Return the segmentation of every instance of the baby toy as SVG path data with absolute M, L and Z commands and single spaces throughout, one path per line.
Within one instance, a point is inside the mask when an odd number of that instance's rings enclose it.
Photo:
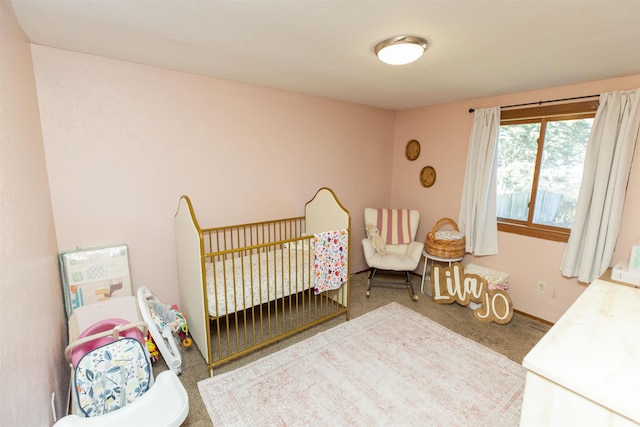
M 159 353 L 155 344 L 150 334 L 147 334 L 147 336 L 145 339 L 151 362 L 154 363 L 156 362 L 159 355 Z
M 188 326 L 185 318 L 185 322 L 182 326 L 181 329 L 178 333 L 178 336 L 184 347 L 189 347 L 191 346 L 193 341 L 192 340 L 191 336 L 188 331 Z
M 383 256 L 389 254 L 386 250 L 386 245 L 384 239 L 380 235 L 378 228 L 374 224 L 368 223 L 366 226 L 366 231 L 368 238 L 372 240 L 373 247 L 376 251 L 376 253 Z

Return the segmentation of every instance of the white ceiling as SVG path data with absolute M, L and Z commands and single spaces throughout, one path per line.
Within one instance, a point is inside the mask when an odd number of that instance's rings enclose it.
M 640 0 L 9 0 L 20 24 L 31 41 L 37 44 L 285 90 L 395 110 L 431 105 L 635 74 L 640 74 Z M 401 34 L 419 35 L 431 42 L 424 56 L 413 64 L 398 66 L 384 65 L 373 55 L 373 46 L 382 39 Z

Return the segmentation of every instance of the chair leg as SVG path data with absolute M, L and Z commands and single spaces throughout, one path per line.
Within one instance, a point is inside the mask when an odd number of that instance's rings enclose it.
M 410 296 L 411 297 L 413 301 L 418 301 L 418 296 L 414 291 L 410 276 L 410 272 L 406 270 L 406 282 Z
M 405 271 L 405 283 L 410 296 L 413 301 L 418 301 L 418 295 L 414 291 L 413 286 L 410 275 L 410 271 Z M 367 285 L 366 296 L 369 297 L 371 293 L 371 289 L 373 285 L 374 276 L 375 276 L 378 269 L 371 267 L 369 271 L 368 280 Z M 400 285 L 402 283 L 394 282 L 388 282 L 380 281 L 383 283 L 395 284 L 395 286 Z
M 374 276 L 375 276 L 377 270 L 375 269 L 377 268 L 370 268 L 368 279 L 368 286 L 366 292 L 366 296 L 369 297 L 372 284 L 371 285 Z

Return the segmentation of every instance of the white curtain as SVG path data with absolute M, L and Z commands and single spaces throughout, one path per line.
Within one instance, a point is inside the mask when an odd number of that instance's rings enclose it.
M 500 123 L 500 107 L 484 109 L 475 110 L 472 132 L 470 138 L 458 225 L 461 232 L 465 233 L 466 243 L 466 252 L 476 255 L 494 255 L 498 253 L 498 240 L 496 210 L 496 180 L 497 158 L 497 145 Z
M 591 132 L 586 154 L 583 176 L 576 209 L 576 216 L 562 262 L 561 271 L 564 276 L 577 277 L 579 281 L 589 283 L 604 273 L 611 262 L 618 235 L 626 191 L 640 120 L 640 89 L 629 91 L 620 91 L 602 94 Z

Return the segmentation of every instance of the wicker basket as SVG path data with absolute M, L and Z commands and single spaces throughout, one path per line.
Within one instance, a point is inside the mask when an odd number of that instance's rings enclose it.
M 442 218 L 435 224 L 431 232 L 428 231 L 424 245 L 426 252 L 437 257 L 448 258 L 456 258 L 464 256 L 465 252 L 465 237 L 463 236 L 459 239 L 452 240 L 438 239 L 436 237 L 436 233 L 441 225 L 449 223 L 452 225 L 456 232 L 460 231 L 455 221 L 449 218 Z

